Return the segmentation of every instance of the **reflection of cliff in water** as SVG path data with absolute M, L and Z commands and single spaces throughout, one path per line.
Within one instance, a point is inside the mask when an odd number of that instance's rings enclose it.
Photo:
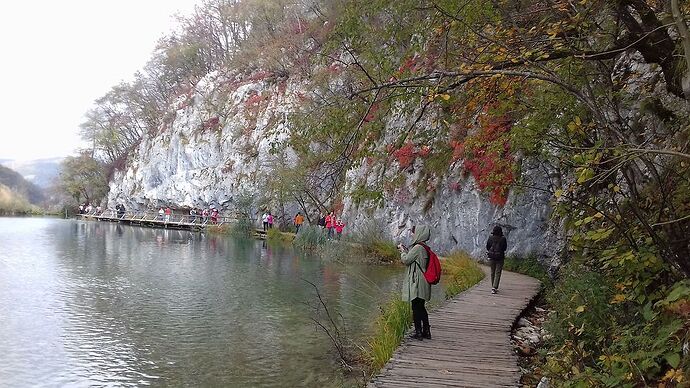
M 260 386 L 282 384 L 324 386 L 337 371 L 328 340 L 310 321 L 310 310 L 305 303 L 314 300 L 314 291 L 302 278 L 316 283 L 332 307 L 340 311 L 351 326 L 349 332 L 358 333 L 377 311 L 374 298 L 385 297 L 395 285 L 399 269 L 339 265 L 300 254 L 289 247 L 250 240 L 239 240 L 187 231 L 144 228 L 108 223 L 74 221 L 50 224 L 50 231 L 55 237 L 56 261 L 60 270 L 52 275 L 60 277 L 61 287 L 58 295 L 65 321 L 59 340 L 70 360 L 64 373 L 79 381 L 95 384 L 155 382 L 159 378 L 167 384 Z

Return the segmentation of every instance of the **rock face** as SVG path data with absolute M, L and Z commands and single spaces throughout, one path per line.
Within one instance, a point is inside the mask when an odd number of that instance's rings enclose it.
M 188 93 L 179 97 L 167 114 L 172 118 L 157 133 L 146 135 L 124 170 L 116 173 L 110 185 L 108 205 L 112 209 L 118 202 L 130 209 L 152 209 L 162 206 L 183 207 L 201 207 L 216 206 L 228 212 L 232 211 L 240 195 L 251 195 L 258 206 L 272 204 L 266 196 L 266 177 L 276 165 L 286 165 L 295 156 L 285 149 L 279 157 L 271 153 L 271 146 L 286 136 L 289 130 L 288 113 L 303 95 L 299 84 L 255 74 L 246 78 L 222 76 L 212 72 Z M 418 186 L 419 173 L 412 170 L 402 172 L 395 166 L 388 168 L 380 164 L 371 166 L 364 164 L 349 171 L 345 188 L 343 218 L 351 232 L 373 220 L 393 238 L 406 243 L 408 238 L 405 234 L 412 224 L 428 224 L 433 229 L 432 246 L 442 253 L 458 249 L 467 251 L 478 257 L 484 257 L 486 239 L 495 224 L 502 226 L 509 242 L 508 255 L 535 255 L 550 263 L 558 248 L 555 228 L 550 225 L 549 194 L 528 190 L 510 193 L 506 206 L 492 205 L 486 195 L 479 192 L 471 176 L 450 184 L 442 178 L 432 187 L 420 191 L 412 188 Z M 374 186 L 373 175 L 380 181 L 396 177 L 402 184 L 399 188 L 383 195 L 377 203 L 362 201 L 351 194 L 357 186 Z M 545 176 L 535 167 L 523 167 L 523 174 L 536 182 Z M 298 210 L 296 204 L 287 204 L 287 215 Z M 404 127 L 403 123 L 390 123 L 389 127 Z M 452 171 L 450 175 L 461 176 L 460 172 Z
M 243 80 L 239 78 L 231 79 L 212 73 L 203 78 L 188 94 L 179 97 L 167 113 L 174 118 L 157 133 L 146 135 L 133 156 L 129 160 L 125 170 L 116 173 L 110 184 L 108 206 L 113 207 L 118 203 L 124 204 L 127 208 L 141 210 L 166 205 L 177 207 L 204 207 L 215 206 L 221 209 L 232 209 L 239 194 L 260 195 L 265 188 L 265 174 L 270 172 L 272 164 L 283 162 L 269 152 L 272 143 L 280 140 L 287 132 L 285 117 L 292 103 L 288 85 L 257 79 Z
M 350 216 L 350 224 L 361 224 L 371 220 L 380 220 L 393 238 L 405 243 L 410 239 L 409 230 L 413 224 L 428 224 L 432 229 L 431 245 L 443 253 L 462 249 L 476 257 L 485 257 L 487 238 L 495 225 L 501 226 L 508 241 L 508 255 L 526 256 L 533 255 L 543 259 L 554 257 L 559 249 L 557 237 L 558 231 L 549 221 L 551 213 L 550 194 L 531 190 L 511 193 L 505 206 L 498 206 L 491 203 L 486 195 L 479 191 L 474 180 L 468 176 L 458 183 L 448 183 L 446 179 L 432 187 L 427 187 L 422 194 L 418 194 L 411 188 L 418 179 L 417 173 L 407 175 L 404 183 L 392 195 L 384 197 L 383 206 L 379 207 L 356 204 L 351 198 L 346 203 L 344 214 Z M 523 174 L 531 180 L 546 180 L 545 176 L 537 168 L 523 167 Z M 360 169 L 349 172 L 348 183 L 350 187 L 363 179 L 367 174 Z M 534 186 L 544 187 L 544 183 L 534 182 Z M 460 174 L 451 172 L 455 176 Z

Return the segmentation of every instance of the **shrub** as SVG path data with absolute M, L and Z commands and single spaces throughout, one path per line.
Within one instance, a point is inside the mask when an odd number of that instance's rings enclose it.
M 253 236 L 254 232 L 254 227 L 252 222 L 249 218 L 243 217 L 234 222 L 231 227 L 230 234 L 241 237 L 248 237 Z
M 300 228 L 300 232 L 294 238 L 293 243 L 296 247 L 303 249 L 314 249 L 325 244 L 326 240 L 326 236 L 324 232 L 321 228 L 317 226 L 308 225 L 304 225 Z
M 563 269 L 559 281 L 547 295 L 547 300 L 553 310 L 544 326 L 551 336 L 546 345 L 546 363 L 543 369 L 556 386 L 645 386 L 652 381 L 661 381 L 660 386 L 674 386 L 688 378 L 686 370 L 690 361 L 687 356 L 683 356 L 682 347 L 687 345 L 690 333 L 687 328 L 688 314 L 675 312 L 670 304 L 664 306 L 664 301 L 676 300 L 683 293 L 683 285 L 678 283 L 673 291 L 667 288 L 668 297 L 660 302 L 641 304 L 623 299 L 619 289 L 624 285 L 614 282 L 600 271 L 593 270 L 584 265 L 572 263 Z M 685 289 L 690 296 L 690 286 Z

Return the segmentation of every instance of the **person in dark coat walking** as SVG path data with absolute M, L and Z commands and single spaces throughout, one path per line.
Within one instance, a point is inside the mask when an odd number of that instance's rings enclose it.
M 501 274 L 505 257 L 505 252 L 507 249 L 507 241 L 500 226 L 495 226 L 486 243 L 487 255 L 490 261 L 491 273 L 492 294 L 496 294 L 498 291 Z

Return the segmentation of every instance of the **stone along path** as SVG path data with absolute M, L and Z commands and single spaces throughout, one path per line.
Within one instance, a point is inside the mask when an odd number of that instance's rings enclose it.
M 486 276 L 479 284 L 455 297 L 442 306 L 429 312 L 432 339 L 420 341 L 406 338 L 380 373 L 369 382 L 368 387 L 422 388 L 427 387 L 515 387 L 519 385 L 520 372 L 517 364 L 518 360 L 510 340 L 511 330 L 514 321 L 539 291 L 540 282 L 529 276 L 503 271 L 499 293 L 491 295 L 489 268 L 483 267 Z

